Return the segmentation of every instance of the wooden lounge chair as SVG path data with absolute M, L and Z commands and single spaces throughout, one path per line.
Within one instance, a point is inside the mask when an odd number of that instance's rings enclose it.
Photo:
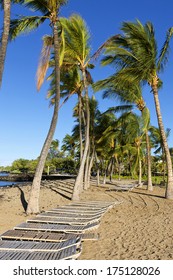
M 80 256 L 81 252 L 81 249 L 77 248 L 76 245 L 66 248 L 60 251 L 54 252 L 56 251 L 50 252 L 52 251 L 28 251 L 30 250 L 21 251 L 13 249 L 14 250 L 1 250 L 0 248 L 0 260 L 65 260 L 76 259 Z
M 14 230 L 9 230 L 5 232 L 0 236 L 2 240 L 27 240 L 38 241 L 55 242 L 59 242 L 57 243 L 76 237 L 76 238 L 80 238 L 81 236 L 81 234 L 73 234 L 57 233 L 53 232 L 41 231 L 23 230 L 22 229 L 16 230 L 12 229 Z
M 73 238 L 65 241 L 63 241 L 59 243 L 47 242 L 29 241 L 17 241 L 1 240 L 0 243 L 0 250 L 10 250 L 25 251 L 30 250 L 35 251 L 39 251 L 43 252 L 46 251 L 57 252 L 69 247 L 76 245 L 78 247 L 80 247 L 81 243 L 81 238 Z
M 123 184 L 125 185 L 120 185 L 116 184 L 116 186 L 115 186 L 110 190 L 123 191 L 130 191 L 134 189 L 136 187 L 137 187 L 138 184 L 125 184 L 127 185 Z
M 84 233 L 85 231 L 97 228 L 99 225 L 99 223 L 97 222 L 84 226 L 78 225 L 80 226 L 74 225 L 69 225 L 63 224 L 65 225 L 59 224 L 53 224 L 37 223 L 33 223 L 29 222 L 27 223 L 23 223 L 13 228 L 16 229 L 30 230 L 45 231 L 57 232 L 74 233 L 72 232 L 79 233 Z
M 91 216 L 103 215 L 106 211 L 104 210 L 98 210 L 100 211 L 92 210 L 86 210 L 88 211 L 82 210 L 77 209 L 79 210 L 77 210 L 73 209 L 75 210 L 70 210 L 56 209 L 53 209 L 49 210 L 49 213 L 63 214 L 67 214 L 68 216 L 68 214 L 76 216 L 78 215 L 79 217 L 84 215 Z
M 0 237 L 1 240 L 19 240 L 36 241 L 53 242 L 57 242 L 57 243 L 68 240 L 74 238 L 75 238 L 78 240 L 98 240 L 98 234 L 94 233 L 82 233 L 84 234 L 78 233 L 80 234 L 76 233 L 61 233 L 44 231 L 40 231 L 24 230 L 20 229 L 16 230 L 12 229 L 14 230 L 9 230 L 3 233 Z
M 81 208 L 69 207 L 64 208 L 60 207 L 59 208 L 55 208 L 51 210 L 48 211 L 53 211 L 54 213 L 54 211 L 62 213 L 70 213 L 68 212 L 73 213 L 92 213 L 90 214 L 97 213 L 102 213 L 106 211 L 107 209 L 108 208 L 92 209 L 89 208 L 85 209 Z
M 12 259 L 18 260 L 25 259 L 43 259 L 41 260 L 47 259 L 45 260 L 51 259 L 55 260 L 64 259 L 71 259 L 76 258 L 80 255 L 81 251 L 81 238 L 79 237 L 74 237 L 72 238 L 67 240 L 59 243 L 31 241 L 21 241 L 1 240 L 0 243 L 0 259 L 7 260 Z
M 76 220 L 74 219 L 79 219 L 79 218 L 88 220 L 100 218 L 102 217 L 104 213 L 100 214 L 95 214 L 91 215 L 85 214 L 78 215 L 80 214 L 67 213 L 63 213 L 51 212 L 47 211 L 43 213 L 38 215 L 38 216 L 42 216 L 53 217 L 60 218 L 65 220 L 66 219 L 71 219 L 69 218 Z
M 94 223 L 99 221 L 100 217 L 98 218 L 89 219 L 77 218 L 76 219 L 70 218 L 63 219 L 62 217 L 58 218 L 59 217 L 40 216 L 37 216 L 37 217 L 30 219 L 27 220 L 27 222 L 43 223 L 56 224 L 60 224 L 77 225 L 82 225 L 86 226 L 86 225 Z
M 86 211 L 98 211 L 102 210 L 105 211 L 109 208 L 106 206 L 101 206 L 85 205 L 66 205 L 62 206 L 54 209 L 70 210 L 75 210 L 79 211 L 77 210 Z
M 115 201 L 111 202 L 99 201 L 75 201 L 71 204 L 74 205 L 82 205 L 95 206 L 99 206 L 97 205 L 102 206 L 110 206 L 116 204 L 116 203 Z

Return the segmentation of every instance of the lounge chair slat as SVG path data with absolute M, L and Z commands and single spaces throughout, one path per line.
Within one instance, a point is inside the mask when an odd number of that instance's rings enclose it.
M 72 219 L 74 218 L 66 219 L 61 219 L 54 217 L 38 216 L 40 217 L 38 217 L 31 219 L 27 220 L 27 222 L 31 222 L 34 223 L 32 222 L 43 223 L 58 224 L 62 224 L 77 225 L 85 225 L 90 224 L 99 220 L 99 218 L 95 219 L 97 218 L 89 219 Z
M 46 260 L 50 259 L 54 260 L 67 259 L 75 259 L 80 255 L 81 251 L 74 245 L 74 246 L 67 248 L 59 252 L 40 252 L 36 251 L 34 252 L 30 252 L 8 251 L 4 251 L 0 250 L 0 259 L 3 260 Z
M 35 223 L 23 223 L 13 228 L 16 229 L 32 230 L 43 231 L 62 232 L 72 233 L 73 232 L 77 232 L 81 233 L 88 229 L 95 228 L 100 224 L 96 222 L 96 223 L 91 224 L 84 226 L 77 226 L 67 225 L 53 224 Z
M 68 214 L 62 213 L 62 214 L 54 212 L 50 212 L 48 211 L 46 212 L 45 212 L 41 214 L 38 215 L 39 217 L 44 216 L 48 217 L 52 217 L 64 219 L 70 219 L 68 218 L 76 219 L 80 219 L 78 218 L 85 219 L 89 219 L 87 220 L 93 219 L 102 218 L 100 217 L 104 214 L 85 215 L 71 214 L 70 213 Z
M 74 238 L 79 238 L 83 236 L 83 235 L 74 234 L 58 233 L 52 232 L 36 231 L 28 230 L 30 231 L 24 230 L 19 229 L 17 230 L 10 230 L 4 233 L 0 236 L 2 240 L 7 240 L 5 239 L 12 240 L 29 240 L 38 241 L 55 242 L 59 242 L 57 243 L 70 239 Z
M 0 250 L 6 250 L 24 251 L 32 251 L 32 252 L 36 251 L 40 251 L 42 252 L 47 251 L 51 251 L 51 252 L 55 251 L 55 252 L 63 250 L 65 248 L 66 248 L 70 247 L 74 245 L 79 246 L 81 240 L 74 238 L 60 243 L 45 242 L 27 241 L 10 241 L 4 240 L 6 241 L 0 241 Z
M 79 226 L 61 225 L 52 224 L 36 223 L 23 223 L 19 225 L 13 228 L 15 229 L 19 229 L 36 230 L 43 231 L 66 232 L 80 232 L 84 231 L 84 226 Z

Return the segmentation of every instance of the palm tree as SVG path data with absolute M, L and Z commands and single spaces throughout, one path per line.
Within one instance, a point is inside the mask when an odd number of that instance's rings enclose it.
M 11 2 L 16 3 L 21 3 L 21 4 L 25 1 L 19 0 L 12 0 L 14 1 L 8 0 L 0 0 L 0 4 L 4 11 L 3 29 L 3 30 L 0 42 L 0 85 L 1 87 L 3 74 L 5 60 L 7 48 L 8 41 L 9 35 L 10 26 L 11 8 Z
M 119 177 L 120 180 L 121 169 L 127 162 L 127 156 L 131 155 L 131 161 L 133 157 L 133 164 L 130 169 L 131 173 L 136 173 L 137 168 L 139 171 L 139 184 L 141 184 L 141 169 L 142 149 L 143 137 L 144 133 L 143 128 L 144 123 L 142 118 L 131 112 L 126 112 L 121 114 L 121 116 L 110 123 L 110 124 L 102 134 L 101 138 L 98 141 L 99 147 L 104 147 L 104 149 L 108 153 L 104 155 L 108 158 L 108 164 L 106 169 L 108 170 L 108 166 L 112 163 L 113 158 L 117 166 Z
M 113 84 L 114 77 L 117 81 L 119 79 L 125 83 L 128 81 L 130 83 L 148 83 L 151 87 L 154 99 L 159 128 L 161 133 L 166 159 L 168 179 L 167 182 L 167 186 L 165 196 L 166 198 L 173 199 L 173 180 L 172 163 L 171 159 L 168 145 L 166 137 L 160 108 L 160 104 L 158 94 L 158 90 L 160 86 L 161 82 L 159 78 L 159 74 L 164 68 L 165 63 L 167 62 L 168 56 L 169 43 L 173 33 L 173 28 L 170 28 L 167 33 L 166 39 L 160 52 L 157 47 L 157 43 L 155 37 L 154 29 L 152 23 L 148 22 L 144 25 L 138 20 L 134 23 L 130 22 L 124 22 L 121 29 L 124 33 L 121 35 L 115 36 L 111 38 L 104 44 L 105 52 L 105 56 L 102 60 L 102 65 L 112 64 L 116 66 L 117 71 L 111 78 Z
M 150 131 L 150 135 L 154 150 L 154 154 L 161 154 L 161 158 L 163 163 L 163 182 L 165 182 L 165 155 L 164 150 L 163 143 L 161 135 L 159 128 L 152 126 L 151 126 L 149 130 Z M 167 140 L 170 134 L 170 130 L 168 127 L 165 132 L 165 133 Z
M 143 120 L 144 123 L 143 128 L 145 131 L 146 142 L 147 150 L 147 162 L 148 180 L 147 184 L 148 186 L 148 190 L 152 191 L 153 189 L 152 183 L 151 168 L 151 151 L 149 138 L 148 133 L 149 126 L 150 120 L 150 113 L 148 109 L 142 96 L 142 90 L 140 85 L 138 84 L 131 83 L 127 81 L 123 81 L 119 79 L 118 79 L 110 77 L 106 79 L 101 81 L 97 81 L 93 86 L 96 92 L 97 91 L 103 89 L 104 89 L 103 98 L 106 98 L 117 99 L 121 102 L 129 104 L 135 104 L 141 113 Z M 109 111 L 116 112 L 118 107 L 116 106 L 117 107 L 112 107 L 108 109 Z M 120 110 L 125 109 L 129 109 L 131 108 L 126 105 L 125 107 L 124 105 L 119 107 Z
M 4 64 L 5 60 L 7 47 L 8 41 L 9 32 L 10 24 L 11 5 L 11 0 L 3 0 L 5 1 L 0 1 L 1 4 L 3 4 L 4 13 L 4 17 L 3 32 L 1 41 L 0 50 L 0 85 L 1 87 L 3 72 L 4 68 Z
M 64 29 L 66 56 L 65 54 L 63 63 L 68 67 L 73 67 L 77 65 L 80 70 L 82 74 L 83 85 L 85 97 L 85 114 L 86 118 L 85 135 L 85 145 L 81 162 L 78 174 L 76 180 L 73 194 L 72 199 L 77 200 L 79 199 L 79 194 L 83 188 L 83 181 L 85 165 L 88 154 L 89 148 L 89 135 L 90 117 L 89 102 L 88 85 L 89 85 L 88 81 L 92 81 L 88 68 L 93 68 L 93 65 L 90 64 L 90 54 L 91 50 L 90 41 L 90 34 L 85 22 L 79 15 L 73 15 L 68 19 L 70 20 L 64 19 L 61 22 Z
M 49 149 L 48 158 L 51 159 L 57 156 L 58 156 L 59 150 L 59 140 L 57 139 L 53 140 L 52 141 Z
M 69 99 L 69 98 L 75 94 L 77 94 L 78 98 L 78 104 L 76 108 L 74 109 L 78 108 L 77 113 L 79 120 L 79 126 L 80 146 L 80 162 L 81 162 L 83 155 L 83 147 L 82 126 L 82 108 L 83 106 L 82 101 L 83 81 L 82 81 L 80 72 L 78 68 L 79 67 L 74 67 L 71 69 L 67 69 L 65 65 L 62 62 L 61 69 L 61 88 L 60 86 L 61 92 L 61 97 L 65 99 L 63 101 L 59 108 L 61 108 Z M 54 95 L 55 97 L 55 76 L 51 74 L 49 78 L 51 81 L 50 89 L 49 89 L 47 97 L 50 98 L 50 104 L 53 105 L 55 100 Z
M 76 143 L 74 137 L 68 134 L 67 133 L 63 139 L 62 144 L 63 144 L 61 148 L 63 152 L 66 152 L 67 151 L 70 156 L 70 157 L 74 159 L 75 155 Z
M 21 34 L 35 29 L 46 20 L 49 20 L 52 29 L 53 41 L 53 47 L 55 59 L 55 93 L 55 102 L 53 115 L 50 127 L 45 141 L 40 154 L 38 163 L 34 177 L 30 194 L 27 210 L 27 214 L 39 212 L 39 199 L 40 185 L 43 171 L 45 163 L 49 150 L 53 137 L 58 119 L 59 104 L 60 96 L 60 42 L 60 33 L 62 28 L 59 23 L 59 11 L 61 6 L 67 3 L 67 0 L 54 0 L 48 1 L 44 0 L 42 1 L 30 0 L 25 0 L 25 6 L 32 9 L 35 12 L 39 11 L 43 15 L 39 16 L 30 16 L 22 17 L 18 19 L 11 21 L 11 29 L 10 33 L 11 39 L 13 39 Z M 46 62 L 43 56 L 41 67 L 45 73 L 48 67 L 49 60 L 46 58 Z M 42 81 L 44 77 L 42 74 Z

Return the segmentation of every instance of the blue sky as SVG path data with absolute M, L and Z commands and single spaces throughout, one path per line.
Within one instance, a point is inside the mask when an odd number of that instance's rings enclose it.
M 50 33 L 49 25 L 45 24 L 36 31 L 30 34 L 19 37 L 13 42 L 9 44 L 7 54 L 2 86 L 0 90 L 0 120 L 1 124 L 0 143 L 0 165 L 9 165 L 16 159 L 22 158 L 29 159 L 34 159 L 38 157 L 47 134 L 52 116 L 53 109 L 49 107 L 49 103 L 46 99 L 46 95 L 49 85 L 46 81 L 38 94 L 36 90 L 36 73 L 42 41 L 42 35 Z M 69 4 L 61 9 L 61 16 L 69 16 L 73 13 L 79 13 L 85 20 L 91 32 L 91 42 L 93 54 L 101 44 L 112 35 L 119 33 L 122 21 L 133 21 L 138 18 L 143 24 L 147 21 L 151 21 L 154 26 L 159 50 L 165 39 L 166 31 L 173 26 L 173 19 L 172 15 L 173 7 L 173 2 L 169 0 L 147 0 L 143 1 L 135 0 L 126 0 L 122 1 L 110 0 L 105 1 L 103 0 L 69 0 Z M 160 92 L 160 98 L 161 108 L 165 128 L 171 128 L 171 134 L 169 140 L 169 145 L 173 147 L 173 41 L 172 39 L 169 61 L 164 73 L 160 76 L 163 81 L 163 88 Z M 58 123 L 54 138 L 61 141 L 66 134 L 71 132 L 74 122 L 72 115 L 73 108 L 76 103 L 76 99 L 74 96 L 70 101 L 63 106 L 60 110 Z M 157 125 L 153 99 L 150 89 L 146 86 L 144 93 L 147 105 L 151 112 L 151 124 Z M 95 81 L 104 78 L 111 74 L 113 70 L 110 68 L 105 68 L 98 66 L 91 72 Z M 115 100 L 102 100 L 101 93 L 95 94 L 99 102 L 99 108 L 102 112 L 110 106 L 118 105 Z M 14 18 L 16 14 L 28 14 L 28 11 L 14 5 L 12 9 L 12 17 Z M 0 12 L 0 24 L 2 25 L 3 12 Z

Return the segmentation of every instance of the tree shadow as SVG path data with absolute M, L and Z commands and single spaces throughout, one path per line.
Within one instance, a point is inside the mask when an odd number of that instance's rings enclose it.
M 60 191 L 56 190 L 51 187 L 50 188 L 51 190 L 57 193 L 63 197 L 69 200 L 70 200 L 72 199 L 73 198 L 66 195 Z M 71 195 L 72 197 L 72 194 Z
M 165 199 L 165 196 L 161 195 L 158 195 L 149 193 L 139 192 L 134 189 L 133 189 L 132 193 L 134 193 L 148 196 L 152 197 L 156 197 Z
M 159 198 L 166 199 L 164 195 L 159 195 L 143 192 L 141 191 L 144 190 L 144 189 L 136 187 L 138 188 L 136 189 L 131 190 L 127 190 L 119 189 L 121 190 L 113 189 L 109 189 L 105 191 L 108 192 L 120 192 L 124 193 L 122 192 L 131 193 L 129 192 L 141 195 L 143 195 L 151 197 L 155 197 Z M 140 191 L 137 191 L 137 189 L 140 190 Z
M 18 186 L 17 186 L 20 191 L 21 194 L 20 195 L 21 202 L 23 207 L 25 211 L 26 213 L 26 211 L 28 204 L 25 198 L 25 196 L 23 190 Z

